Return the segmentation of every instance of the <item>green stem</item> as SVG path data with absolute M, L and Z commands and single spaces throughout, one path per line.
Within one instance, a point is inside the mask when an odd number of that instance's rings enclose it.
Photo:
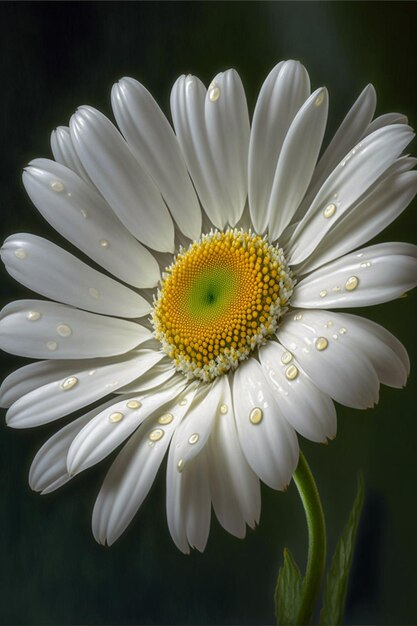
M 320 590 L 325 567 L 326 553 L 326 533 L 324 515 L 317 487 L 309 466 L 304 456 L 300 451 L 299 463 L 294 476 L 294 480 L 304 507 L 307 521 L 309 542 L 307 566 L 301 594 L 301 600 L 296 621 L 297 626 L 310 624 L 313 612 Z

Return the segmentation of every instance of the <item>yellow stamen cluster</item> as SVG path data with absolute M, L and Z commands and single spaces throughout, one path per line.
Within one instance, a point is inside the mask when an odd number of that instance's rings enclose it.
M 235 367 L 269 336 L 276 331 L 278 320 L 285 312 L 294 284 L 281 249 L 271 246 L 266 239 L 253 233 L 235 229 L 229 229 L 224 232 L 212 231 L 185 249 L 181 249 L 173 264 L 165 272 L 155 301 L 152 317 L 156 338 L 161 342 L 163 349 L 174 362 L 177 368 L 189 378 L 199 378 L 207 382 Z

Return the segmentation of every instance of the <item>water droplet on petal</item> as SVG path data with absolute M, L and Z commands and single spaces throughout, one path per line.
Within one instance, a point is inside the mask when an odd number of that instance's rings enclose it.
M 212 83 L 209 88 L 209 98 L 211 102 L 215 102 L 219 100 L 220 96 L 220 88 L 214 83 Z
M 56 329 L 59 336 L 60 335 L 62 337 L 69 337 L 72 333 L 72 329 L 66 324 L 59 324 Z
M 110 245 L 108 240 L 104 239 L 103 239 L 99 241 L 101 248 L 108 248 L 109 246 Z
M 250 413 L 249 418 L 250 422 L 255 425 L 260 424 L 263 418 L 263 412 L 261 408 L 257 407 L 254 407 Z
M 184 462 L 184 461 L 181 457 L 178 462 L 177 465 L 177 469 L 180 474 L 183 470 L 185 465 Z
M 143 405 L 137 400 L 131 400 L 126 403 L 126 407 L 130 409 L 137 409 L 141 407 Z
M 174 418 L 172 414 L 170 413 L 166 413 L 158 418 L 158 423 L 162 425 L 166 425 L 170 424 L 173 420 Z
M 356 289 L 358 287 L 359 283 L 359 279 L 355 276 L 352 276 L 348 278 L 345 284 L 345 289 L 348 291 L 352 291 Z
M 301 320 L 303 316 L 302 313 L 299 313 L 295 314 L 293 319 L 296 321 L 297 321 Z
M 37 311 L 30 311 L 26 314 L 26 318 L 31 321 L 36 321 L 40 319 L 41 317 L 41 313 Z
M 79 382 L 77 377 L 73 376 L 67 378 L 62 382 L 60 386 L 63 390 L 67 391 L 73 388 Z
M 111 423 L 116 423 L 120 422 L 123 418 L 124 417 L 123 413 L 119 412 L 114 412 L 110 414 L 108 418 Z
M 85 209 L 81 209 L 80 212 L 83 218 L 86 219 L 88 218 L 88 213 Z
M 324 337 L 319 337 L 316 339 L 315 346 L 318 351 L 322 351 L 326 349 L 328 346 L 328 340 Z
M 225 404 L 221 404 L 220 409 L 220 414 L 225 415 L 228 413 L 228 406 Z
M 22 260 L 26 259 L 28 255 L 25 249 L 21 248 L 19 248 L 14 251 L 15 256 L 20 260 Z
M 286 378 L 289 380 L 293 380 L 298 376 L 299 372 L 298 368 L 295 365 L 291 364 L 293 365 L 289 365 L 285 371 Z
M 152 430 L 148 436 L 148 439 L 153 442 L 159 441 L 164 435 L 164 430 L 159 428 Z
M 328 290 L 323 289 L 325 290 L 321 290 L 319 294 L 321 298 L 322 298 L 326 297 L 328 292 L 326 291 Z
M 189 437 L 188 442 L 191 446 L 192 445 L 198 442 L 199 438 L 199 436 L 196 432 Z
M 323 89 L 318 95 L 315 100 L 315 106 L 318 107 L 324 102 L 325 93 Z
M 323 216 L 327 219 L 331 218 L 335 213 L 337 208 L 336 204 L 333 203 L 329 203 L 323 211 Z
M 58 193 L 63 191 L 65 187 L 64 188 L 64 184 L 61 181 L 55 180 L 51 182 L 50 185 L 53 191 L 58 192 Z
M 178 402 L 179 406 L 186 406 L 188 402 L 187 398 L 182 399 L 179 403 Z
M 342 334 L 346 334 L 347 330 L 345 327 L 341 327 L 339 330 L 339 334 L 344 335 Z
M 46 343 L 46 345 L 47 349 L 51 351 L 55 351 L 57 349 L 58 345 L 56 341 L 52 340 L 51 340 Z
M 284 364 L 288 364 L 292 359 L 292 354 L 289 352 L 287 351 L 283 353 L 281 357 L 281 362 Z

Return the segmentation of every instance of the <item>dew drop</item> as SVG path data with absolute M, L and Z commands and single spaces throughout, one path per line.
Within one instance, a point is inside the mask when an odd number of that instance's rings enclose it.
M 85 209 L 81 209 L 80 212 L 83 218 L 86 219 L 88 218 L 88 213 Z
M 209 98 L 211 102 L 215 102 L 219 100 L 220 96 L 220 89 L 214 82 L 209 88 Z
M 297 321 L 301 320 L 303 316 L 302 313 L 297 313 L 295 314 L 293 319 L 296 321 Z
M 74 376 L 72 376 L 67 378 L 62 382 L 60 386 L 63 390 L 67 391 L 71 389 L 76 385 L 79 383 L 78 378 Z
M 153 430 L 152 430 L 148 436 L 149 441 L 154 442 L 159 441 L 164 435 L 165 434 L 163 429 L 157 428 Z
M 170 424 L 173 420 L 174 418 L 172 414 L 170 413 L 166 413 L 158 418 L 158 423 L 162 425 L 166 425 Z
M 26 259 L 28 255 L 25 249 L 21 248 L 19 248 L 14 251 L 15 256 L 20 260 L 22 260 Z
M 359 283 L 359 279 L 356 276 L 352 276 L 348 278 L 345 284 L 345 289 L 348 291 L 353 291 L 357 288 Z
M 328 340 L 324 337 L 319 337 L 316 339 L 315 346 L 318 351 L 322 351 L 326 349 L 328 346 Z
M 263 410 L 258 407 L 254 407 L 250 413 L 249 418 L 250 422 L 255 425 L 260 424 L 263 418 Z
M 333 288 L 332 286 L 332 291 L 335 293 L 337 293 L 341 291 L 341 287 L 339 286 L 334 286 Z
M 143 405 L 137 400 L 131 400 L 126 403 L 126 407 L 130 409 L 137 409 L 141 407 Z
M 184 463 L 184 460 L 181 458 L 180 458 L 177 464 L 177 469 L 180 474 L 183 470 L 185 465 Z
M 51 182 L 50 185 L 53 191 L 58 192 L 58 193 L 63 191 L 65 187 L 64 188 L 64 184 L 61 181 L 55 180 Z
M 57 349 L 58 345 L 56 341 L 52 340 L 51 340 L 46 343 L 47 348 L 51 351 L 55 351 Z
M 182 399 L 179 403 L 178 402 L 179 406 L 186 406 L 188 402 L 187 398 Z
M 102 248 L 108 248 L 110 244 L 109 245 L 109 241 L 105 239 L 101 239 L 99 243 Z
M 41 317 L 41 313 L 37 311 L 30 311 L 26 314 L 26 318 L 31 321 L 36 321 L 40 319 Z
M 92 369 L 94 370 L 90 370 L 88 373 L 89 376 L 93 376 L 96 372 L 96 370 Z
M 298 376 L 299 372 L 298 368 L 295 365 L 291 364 L 293 365 L 289 365 L 285 371 L 285 374 L 288 380 L 293 380 Z
M 371 262 L 367 261 L 369 262 L 362 262 L 360 265 L 360 267 L 364 269 L 367 268 L 371 267 Z
M 288 364 L 292 359 L 292 354 L 289 352 L 287 351 L 283 353 L 281 357 L 281 362 L 284 364 Z
M 99 292 L 96 288 L 92 287 L 90 287 L 89 290 L 89 295 L 94 299 L 98 299 L 99 297 Z
M 342 335 L 347 333 L 347 329 L 345 327 L 341 327 L 339 330 L 339 334 L 341 334 Z
M 338 340 L 338 336 L 336 332 L 335 334 L 332 335 L 333 339 Z
M 319 296 L 322 298 L 326 297 L 328 292 L 327 291 L 326 289 L 320 291 Z
M 188 442 L 191 445 L 195 444 L 198 442 L 199 438 L 199 434 L 195 433 L 189 437 Z
M 335 203 L 329 203 L 323 211 L 323 216 L 327 219 L 331 218 L 335 213 L 337 208 Z
M 316 99 L 315 100 L 315 106 L 318 107 L 322 104 L 324 100 L 325 94 L 324 90 L 322 90 L 318 95 Z
M 119 412 L 114 412 L 110 414 L 108 418 L 111 423 L 116 423 L 120 422 L 123 418 L 124 417 L 123 413 Z
M 59 336 L 60 335 L 62 337 L 69 337 L 72 333 L 72 329 L 66 324 L 59 324 L 56 329 Z
M 221 404 L 220 409 L 220 414 L 225 415 L 228 413 L 228 406 L 225 404 Z

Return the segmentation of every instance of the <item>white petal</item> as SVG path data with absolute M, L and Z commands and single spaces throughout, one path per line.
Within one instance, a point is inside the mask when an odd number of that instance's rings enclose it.
M 168 402 L 172 402 L 183 390 L 187 383 L 184 377 L 180 377 L 162 388 L 145 395 L 136 395 L 128 400 L 124 398 L 118 402 L 114 402 L 111 408 L 101 412 L 85 426 L 73 441 L 68 453 L 67 464 L 68 473 L 74 475 L 98 463 L 129 437 L 144 420 Z M 130 406 L 133 401 L 135 406 Z
M 222 229 L 228 221 L 232 226 L 239 218 L 244 206 L 247 192 L 246 175 L 246 166 L 249 124 L 245 94 L 238 74 L 233 69 L 216 76 L 208 91 L 196 77 L 182 76 L 174 84 L 171 95 L 171 109 L 175 130 L 189 170 L 204 209 L 213 224 Z
M 189 553 L 189 545 L 203 551 L 207 541 L 210 526 L 211 512 L 211 504 L 206 450 L 205 449 L 186 466 L 183 471 L 179 472 L 172 456 L 175 446 L 175 439 L 170 447 L 167 465 L 167 514 L 168 526 L 173 540 L 179 549 L 185 553 Z
M 282 146 L 276 169 L 268 205 L 268 225 L 271 240 L 277 239 L 294 215 L 303 197 L 310 182 L 321 146 L 326 125 L 328 109 L 328 94 L 326 89 L 322 88 L 314 92 L 297 113 L 288 131 Z
M 182 513 L 185 523 L 187 540 L 190 546 L 202 552 L 204 551 L 208 539 L 211 517 L 211 504 L 207 457 L 205 449 L 201 454 L 194 459 L 185 470 L 182 477 L 183 483 L 182 487 L 183 507 Z
M 46 441 L 36 454 L 31 465 L 29 476 L 29 484 L 32 490 L 46 494 L 54 491 L 72 479 L 67 471 L 66 464 L 67 452 L 74 438 L 87 422 L 106 406 L 110 406 L 115 400 L 111 400 L 104 405 L 96 408 L 79 418 L 71 422 L 61 429 Z
M 73 145 L 68 127 L 60 126 L 56 130 L 52 131 L 50 140 L 52 152 L 55 160 L 56 161 L 70 169 L 81 177 L 89 184 L 93 186 L 93 184 L 79 158 Z
M 393 335 L 383 327 L 365 318 L 349 314 L 338 314 L 338 318 L 343 324 L 344 334 L 350 333 L 349 338 L 353 345 L 356 345 L 358 350 L 363 350 L 367 355 L 374 366 L 379 378 L 380 382 L 386 385 L 397 388 L 401 388 L 405 386 L 410 370 L 410 363 L 408 355 L 402 343 Z
M 89 358 L 109 356 L 125 353 L 152 337 L 152 333 L 140 325 L 133 322 L 98 315 L 75 309 L 68 306 L 40 300 L 22 300 L 9 303 L 0 314 L 0 348 L 13 354 L 35 358 L 68 359 L 75 358 Z
M 121 535 L 133 518 L 149 491 L 170 441 L 173 432 L 187 410 L 195 391 L 195 386 L 191 385 L 180 397 L 180 401 L 186 399 L 187 403 L 168 407 L 173 419 L 170 424 L 163 426 L 164 434 L 162 438 L 151 445 L 148 438 L 150 431 L 162 427 L 158 422 L 159 414 L 141 426 L 124 447 L 109 470 L 97 498 L 94 509 L 92 523 L 94 537 L 99 543 L 111 545 Z
M 221 403 L 217 408 L 217 413 L 211 432 L 207 448 L 211 495 L 214 510 L 220 523 L 227 531 L 236 536 L 243 538 L 246 532 L 245 522 L 252 528 L 259 522 L 261 503 L 259 480 L 248 464 L 241 448 L 236 427 L 231 391 L 228 378 L 224 375 L 221 379 L 222 390 Z
M 275 398 L 284 416 L 293 428 L 303 436 L 313 441 L 325 443 L 328 438 L 333 439 L 336 435 L 337 423 L 335 406 L 329 396 L 323 393 L 316 387 L 294 359 L 288 362 L 288 352 L 278 343 L 270 341 L 259 349 L 259 358 L 268 382 L 275 393 Z M 297 377 L 291 380 L 285 375 L 290 364 L 298 369 Z
M 202 385 L 197 392 L 192 405 L 186 416 L 179 426 L 175 434 L 174 441 L 174 446 L 173 463 L 185 467 L 193 458 L 199 454 L 206 444 L 210 434 L 212 425 L 221 401 L 223 387 L 220 379 L 215 379 L 213 383 Z
M 289 483 L 298 463 L 298 445 L 297 438 L 292 428 L 284 418 L 280 409 L 275 401 L 274 395 L 263 373 L 261 365 L 254 358 L 250 358 L 239 366 L 234 375 L 233 390 L 233 402 L 236 415 L 237 426 L 240 442 L 245 455 L 250 465 L 257 475 L 269 486 L 275 489 L 285 489 Z M 257 423 L 251 422 L 254 416 L 263 418 Z
M 144 392 L 164 384 L 176 373 L 175 367 L 172 362 L 172 361 L 165 357 L 163 359 L 140 376 L 124 387 L 118 390 L 117 393 L 129 393 Z
M 221 209 L 223 215 L 231 226 L 235 225 L 241 217 L 247 198 L 247 171 L 250 125 L 245 93 L 240 77 L 234 69 L 217 74 L 209 86 L 205 101 L 205 117 L 208 142 L 223 192 L 221 197 L 228 197 L 228 203 Z
M 329 311 L 295 310 L 293 316 L 287 316 L 281 324 L 277 333 L 279 340 L 294 356 L 303 369 L 316 385 L 320 389 L 338 402 L 350 407 L 362 409 L 373 406 L 378 400 L 379 382 L 374 366 L 364 351 L 359 349 L 349 341 L 349 334 L 340 331 L 344 324 L 339 323 L 338 314 Z
M 382 127 L 394 124 L 407 124 L 408 120 L 406 116 L 400 113 L 392 112 L 394 113 L 390 113 L 384 114 L 374 119 L 369 125 L 364 136 L 366 136 L 372 133 Z
M 298 264 L 310 255 L 332 226 L 335 216 L 338 220 L 351 206 L 378 178 L 396 159 L 413 137 L 413 133 L 409 127 L 401 125 L 394 125 L 382 128 L 360 142 L 340 163 L 321 187 L 305 216 L 301 221 L 293 234 L 290 246 L 288 260 L 292 264 Z M 326 212 L 330 206 L 335 208 L 326 219 Z
M 174 230 L 172 220 L 156 186 L 134 157 L 120 134 L 107 118 L 92 107 L 80 107 L 70 120 L 71 138 L 84 167 L 95 184 L 125 226 L 138 240 L 156 250 L 164 252 L 174 252 Z
M 293 306 L 308 308 L 347 308 L 372 305 L 389 301 L 398 298 L 417 284 L 417 246 L 404 243 L 382 243 L 355 251 L 314 271 L 296 285 L 291 301 Z
M 14 428 L 34 427 L 57 419 L 91 403 L 117 390 L 145 372 L 163 357 L 161 353 L 151 350 L 141 349 L 122 357 L 103 360 L 99 359 L 79 361 L 48 361 L 29 365 L 12 374 L 4 383 L 4 400 L 11 406 L 6 416 L 7 424 Z
M 46 220 L 62 235 L 105 269 L 122 280 L 137 287 L 154 287 L 160 278 L 159 266 L 151 253 L 134 239 L 120 222 L 102 197 L 89 185 L 69 169 L 55 162 L 44 159 L 35 159 L 23 174 L 23 183 L 32 201 Z M 55 191 L 54 186 L 60 190 L 63 185 L 62 191 Z M 106 241 L 110 245 L 103 245 Z
M 155 100 L 142 84 L 131 78 L 123 78 L 112 87 L 112 107 L 117 122 L 129 146 L 141 165 L 153 179 L 157 185 L 169 208 L 172 215 L 182 232 L 191 239 L 199 239 L 201 232 L 201 212 L 197 197 L 192 186 L 178 143 L 170 125 Z
M 417 172 L 404 171 L 396 171 L 385 178 L 368 194 L 362 199 L 353 205 L 351 210 L 338 220 L 310 257 L 298 268 L 297 273 L 309 272 L 318 267 L 356 248 L 370 240 L 397 218 L 406 208 L 417 192 Z M 397 160 L 396 165 L 410 168 L 414 166 L 414 159 L 405 158 Z
M 286 61 L 278 64 L 267 77 L 259 94 L 253 117 L 249 148 L 249 203 L 252 222 L 257 232 L 264 232 L 267 226 L 268 206 L 277 164 L 283 143 L 293 120 L 298 111 L 310 94 L 310 83 L 308 75 L 304 67 L 296 61 Z
M 72 255 L 45 239 L 29 234 L 17 234 L 6 239 L 0 251 L 2 260 L 9 274 L 23 285 L 49 298 L 94 312 L 130 318 L 136 318 L 145 315 L 151 311 L 151 305 L 142 297 L 119 283 L 91 268 Z
M 367 85 L 353 105 L 342 122 L 319 161 L 313 175 L 312 180 L 305 199 L 302 203 L 306 210 L 325 180 L 348 152 L 363 138 L 365 133 L 368 128 L 374 114 L 376 105 L 376 93 L 372 84 Z

